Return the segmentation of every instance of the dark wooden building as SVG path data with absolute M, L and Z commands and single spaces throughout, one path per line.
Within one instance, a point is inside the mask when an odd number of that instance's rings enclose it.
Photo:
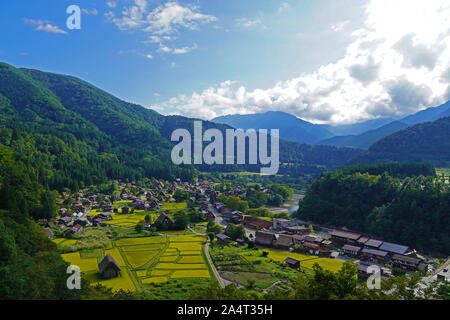
M 113 259 L 111 255 L 107 254 L 105 257 L 100 263 L 98 266 L 99 267 L 100 277 L 106 279 L 117 277 L 120 275 L 120 271 L 121 269 L 118 263 Z

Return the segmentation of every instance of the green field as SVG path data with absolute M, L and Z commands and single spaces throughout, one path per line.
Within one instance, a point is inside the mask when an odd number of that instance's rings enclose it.
M 172 202 L 174 203 L 167 202 L 169 203 L 163 203 L 161 209 L 162 210 L 183 210 L 187 208 L 187 204 L 183 202 L 184 203 L 178 203 Z

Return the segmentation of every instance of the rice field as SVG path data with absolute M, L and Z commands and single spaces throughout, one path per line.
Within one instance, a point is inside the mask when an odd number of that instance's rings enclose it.
M 159 250 L 154 250 L 156 251 L 129 251 L 125 252 L 125 256 L 129 263 L 133 269 L 136 269 L 143 266 L 155 257 L 159 252 Z
M 210 274 L 208 270 L 176 270 L 171 276 L 172 279 L 179 278 L 210 278 Z
M 140 290 L 144 287 L 166 282 L 171 279 L 196 278 L 211 278 L 210 272 L 202 254 L 203 244 L 207 241 L 203 236 L 191 235 L 169 237 L 163 236 L 127 238 L 121 238 L 113 242 L 110 248 L 86 250 L 70 253 L 62 254 L 63 259 L 74 265 L 78 265 L 83 273 L 85 278 L 90 281 L 92 285 L 99 283 L 116 291 L 120 289 L 133 291 Z M 107 254 L 111 255 L 121 268 L 120 277 L 111 279 L 100 279 L 98 271 L 98 264 Z M 63 243 L 67 239 L 55 239 L 57 243 Z
M 144 284 L 148 284 L 157 283 L 167 282 L 168 278 L 164 276 L 159 276 L 157 277 L 152 277 L 144 279 L 143 279 L 140 281 Z
M 168 202 L 170 203 L 163 203 L 161 209 L 162 210 L 183 210 L 187 208 L 187 204 L 185 202 L 179 203 L 172 203 Z
M 65 246 L 74 245 L 79 241 L 75 239 L 59 238 L 55 238 L 57 239 L 52 239 L 52 243 L 53 242 L 58 246 Z
M 131 246 L 147 244 L 161 244 L 166 243 L 166 237 L 162 236 L 157 236 L 155 237 L 150 237 L 130 238 L 126 238 L 117 240 L 116 243 L 117 246 Z
M 96 285 L 98 282 L 102 285 L 110 288 L 114 291 L 118 291 L 121 289 L 131 291 L 133 292 L 137 290 L 131 278 L 127 269 L 123 267 L 120 272 L 120 276 L 116 278 L 108 279 L 99 279 L 99 272 L 93 272 L 86 274 L 85 278 L 90 281 L 92 285 Z
M 185 269 L 190 270 L 201 269 L 205 269 L 207 268 L 205 264 L 206 263 L 201 263 L 193 264 L 195 263 L 190 264 L 170 263 L 166 263 L 162 262 L 164 263 L 160 263 L 155 267 L 156 269 L 173 270 Z
M 110 255 L 111 255 L 116 262 L 122 267 L 122 266 L 126 266 L 126 264 L 121 255 L 118 248 L 114 248 L 112 249 L 103 251 L 105 256 L 109 254 Z
M 64 260 L 72 265 L 76 265 L 80 268 L 81 272 L 86 272 L 93 271 L 98 269 L 98 260 L 95 258 L 82 259 L 79 252 L 75 252 L 73 253 L 69 253 L 63 254 L 61 255 Z
M 282 251 L 271 249 L 263 249 L 263 251 L 269 252 L 268 257 L 273 260 L 278 262 L 282 262 L 288 257 L 295 259 L 301 262 L 300 265 L 305 268 L 312 269 L 314 263 L 318 263 L 324 269 L 336 272 L 342 267 L 343 261 L 327 258 L 320 258 L 316 256 L 310 255 L 306 255 L 293 252 Z

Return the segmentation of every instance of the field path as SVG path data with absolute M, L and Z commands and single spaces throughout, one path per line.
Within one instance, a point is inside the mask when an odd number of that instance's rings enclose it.
M 209 249 L 210 241 L 208 240 L 205 245 L 204 247 L 205 253 L 205 255 L 217 280 L 218 280 L 219 285 L 223 288 L 227 285 L 231 283 L 233 282 L 231 282 L 226 280 L 221 277 L 219 273 L 215 267 L 214 263 L 213 263 L 209 253 Z

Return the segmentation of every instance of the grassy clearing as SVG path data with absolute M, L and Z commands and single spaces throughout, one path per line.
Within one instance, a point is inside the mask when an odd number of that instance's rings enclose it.
M 170 279 L 165 282 L 148 284 L 144 285 L 145 286 L 145 290 L 149 296 L 150 299 L 161 300 L 188 300 L 190 296 L 194 293 L 204 289 L 211 283 L 211 279 L 205 278 L 178 278 L 176 279 Z
M 65 245 L 66 242 L 63 242 L 60 246 L 60 250 L 63 252 L 72 252 L 79 251 L 85 249 L 94 249 L 103 248 L 108 249 L 112 247 L 111 241 L 108 236 L 109 230 L 106 228 L 95 227 L 93 228 L 87 228 L 78 233 L 73 236 L 76 242 L 70 245 Z

